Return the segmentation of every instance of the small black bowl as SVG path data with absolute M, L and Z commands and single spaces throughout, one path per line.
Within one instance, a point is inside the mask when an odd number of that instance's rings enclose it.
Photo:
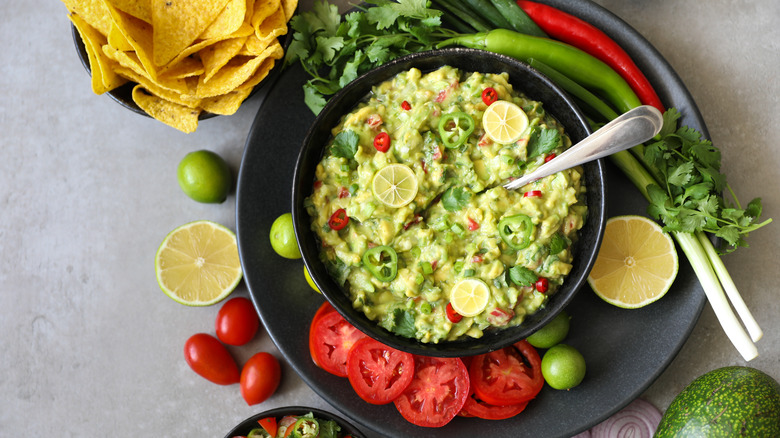
M 364 438 L 364 434 L 353 425 L 346 420 L 332 413 L 318 409 L 300 406 L 292 406 L 288 407 L 282 407 L 269 410 L 259 413 L 248 418 L 241 422 L 228 433 L 224 438 L 232 438 L 238 436 L 247 436 L 251 430 L 260 427 L 258 421 L 265 418 L 272 417 L 280 418 L 287 415 L 305 415 L 309 413 L 313 414 L 315 418 L 335 421 L 341 428 L 341 435 L 350 435 L 355 438 Z
M 564 284 L 548 301 L 546 305 L 530 316 L 519 326 L 502 329 L 486 330 L 481 338 L 465 338 L 437 343 L 425 343 L 395 335 L 370 320 L 360 311 L 353 308 L 346 292 L 333 281 L 319 257 L 319 245 L 310 227 L 310 219 L 304 207 L 304 199 L 311 194 L 316 167 L 331 136 L 331 129 L 339 123 L 340 119 L 371 92 L 371 87 L 413 67 L 427 73 L 447 64 L 466 72 L 499 73 L 506 72 L 515 90 L 522 92 L 531 99 L 542 102 L 546 111 L 551 114 L 562 124 L 574 144 L 590 134 L 589 124 L 572 100 L 550 80 L 526 64 L 509 57 L 475 49 L 453 48 L 418 53 L 398 58 L 363 75 L 335 94 L 316 118 L 306 136 L 296 164 L 292 194 L 293 200 L 292 216 L 296 235 L 303 259 L 314 281 L 327 299 L 347 320 L 369 336 L 397 349 L 415 354 L 444 357 L 456 357 L 480 354 L 506 347 L 527 337 L 555 317 L 570 301 L 586 280 L 595 260 L 603 235 L 606 218 L 606 193 L 603 163 L 599 160 L 584 165 L 584 183 L 587 188 L 587 203 L 589 212 L 574 251 L 573 267 Z
M 135 103 L 132 97 L 132 91 L 136 84 L 135 82 L 128 82 L 107 92 L 110 98 L 125 108 L 136 113 L 147 117 L 151 117 Z M 83 41 L 76 27 L 71 24 L 71 32 L 75 47 L 80 60 L 87 73 L 91 75 L 91 68 L 87 51 Z M 265 84 L 273 82 L 282 68 L 282 60 L 277 60 L 276 64 L 262 81 L 254 87 L 247 99 L 255 95 Z M 209 119 L 218 116 L 218 114 L 202 111 L 197 119 L 202 120 Z M 288 31 L 281 43 L 286 50 L 292 39 L 292 34 Z

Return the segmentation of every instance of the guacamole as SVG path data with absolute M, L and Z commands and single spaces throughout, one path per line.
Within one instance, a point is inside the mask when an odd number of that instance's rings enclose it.
M 321 242 L 321 258 L 334 278 L 349 295 L 354 307 L 389 331 L 424 342 L 437 343 L 467 336 L 477 338 L 486 330 L 518 325 L 530 314 L 538 310 L 563 283 L 572 266 L 571 249 L 587 213 L 581 167 L 570 169 L 534 182 L 516 191 L 508 191 L 500 185 L 535 168 L 572 145 L 562 126 L 537 103 L 511 87 L 507 75 L 463 72 L 446 66 L 428 74 L 414 68 L 374 87 L 371 94 L 335 126 L 321 162 L 317 165 L 313 191 L 305 204 L 313 229 Z M 528 117 L 528 125 L 519 140 L 507 145 L 493 142 L 482 127 L 482 115 L 495 98 L 517 104 Z M 374 180 L 380 169 L 399 164 L 405 166 L 415 190 L 403 195 L 400 203 L 389 202 L 375 191 Z M 459 315 L 450 302 L 452 289 L 463 279 L 479 279 L 489 291 L 485 305 L 469 316 Z

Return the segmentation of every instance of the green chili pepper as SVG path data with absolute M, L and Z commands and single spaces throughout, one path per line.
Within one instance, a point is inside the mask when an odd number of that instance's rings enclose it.
M 529 246 L 531 242 L 531 237 L 534 231 L 534 227 L 530 217 L 522 214 L 506 217 L 500 220 L 498 226 L 499 235 L 506 244 L 513 250 L 520 250 Z
M 456 148 L 464 144 L 467 140 L 470 134 L 474 131 L 475 123 L 471 116 L 463 112 L 455 112 L 442 115 L 438 125 L 438 131 L 446 148 Z
M 300 418 L 291 426 L 293 431 L 288 434 L 290 437 L 301 438 L 316 438 L 319 434 L 319 424 L 316 419 L 308 418 Z
M 564 74 L 579 84 L 600 94 L 621 113 L 642 104 L 627 82 L 614 70 L 602 61 L 575 47 L 555 40 L 527 35 L 505 29 L 495 29 L 490 31 L 456 37 L 438 43 L 437 48 L 456 45 L 485 50 L 509 56 L 525 62 L 534 59 Z
M 397 274 L 397 263 L 398 259 L 396 251 L 391 247 L 382 245 L 368 249 L 362 256 L 362 261 L 365 268 L 380 281 L 387 282 L 394 280 Z

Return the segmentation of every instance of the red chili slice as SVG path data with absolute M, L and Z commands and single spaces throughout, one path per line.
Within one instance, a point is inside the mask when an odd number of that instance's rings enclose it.
M 391 141 L 389 134 L 386 132 L 381 132 L 376 135 L 373 141 L 373 145 L 378 151 L 383 153 L 388 151 L 390 147 Z
M 457 323 L 461 321 L 463 317 L 463 316 L 456 312 L 452 306 L 449 302 L 446 307 L 446 315 L 449 320 L 453 323 Z
M 545 164 L 546 163 L 550 161 L 556 157 L 556 154 L 554 153 L 547 155 L 544 160 Z
M 334 212 L 328 221 L 328 224 L 330 228 L 337 231 L 343 229 L 349 222 L 349 217 L 346 212 L 345 208 L 340 208 Z
M 523 196 L 527 198 L 530 197 L 540 197 L 542 196 L 542 192 L 539 190 L 533 190 L 525 192 Z
M 407 111 L 411 109 L 411 106 L 408 101 L 404 101 L 401 103 L 401 107 L 402 109 Z
M 487 88 L 483 90 L 481 97 L 483 102 L 486 105 L 490 105 L 498 100 L 498 94 L 495 89 L 491 87 L 487 87 Z
M 470 218 L 468 218 L 468 230 L 470 231 L 474 231 L 478 229 L 479 229 L 480 226 L 479 223 Z

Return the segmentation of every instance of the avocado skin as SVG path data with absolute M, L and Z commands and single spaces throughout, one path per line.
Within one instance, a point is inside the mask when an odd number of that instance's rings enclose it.
M 708 438 L 727 437 L 750 437 L 763 438 L 780 437 L 780 384 L 768 375 L 754 368 L 738 366 L 731 366 L 717 369 L 704 374 L 693 381 L 675 398 L 663 416 L 653 438 L 704 437 Z

